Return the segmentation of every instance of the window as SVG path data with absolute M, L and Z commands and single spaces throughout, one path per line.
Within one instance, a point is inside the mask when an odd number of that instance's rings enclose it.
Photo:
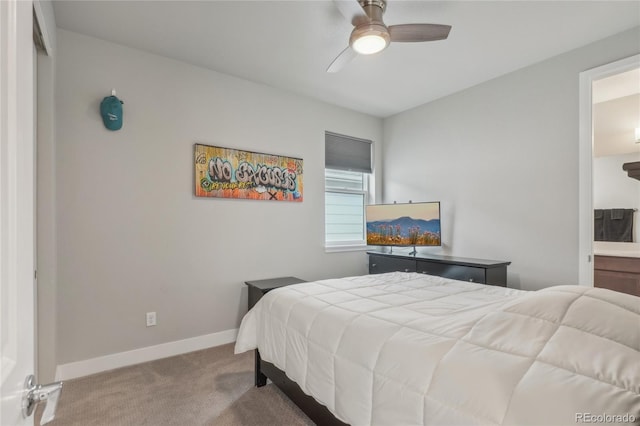
M 369 202 L 369 181 L 371 173 L 371 141 L 344 136 L 326 132 L 325 139 L 325 244 L 327 248 L 344 248 L 357 246 L 366 247 L 365 230 L 364 206 Z
M 346 245 L 360 245 L 365 244 L 364 223 L 364 206 L 368 198 L 368 176 L 361 172 L 356 172 L 325 169 L 325 237 L 327 246 Z

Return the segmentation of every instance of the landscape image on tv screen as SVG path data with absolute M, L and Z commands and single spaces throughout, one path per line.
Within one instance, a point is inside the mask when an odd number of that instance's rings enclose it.
M 388 246 L 441 246 L 440 202 L 425 202 L 423 203 L 383 204 L 365 206 L 367 245 Z

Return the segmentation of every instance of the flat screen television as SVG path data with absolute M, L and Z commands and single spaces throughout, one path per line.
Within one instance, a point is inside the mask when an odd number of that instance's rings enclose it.
M 416 202 L 418 203 L 386 204 L 367 205 L 365 208 L 367 245 L 378 246 L 433 246 L 441 246 L 440 202 Z

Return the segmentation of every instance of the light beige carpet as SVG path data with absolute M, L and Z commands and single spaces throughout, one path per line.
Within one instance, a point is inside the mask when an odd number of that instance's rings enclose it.
M 233 343 L 209 349 L 123 368 L 65 382 L 59 403 L 56 418 L 48 425 L 57 426 L 119 426 L 170 425 L 181 426 L 198 425 L 217 426 L 240 425 L 314 425 L 273 383 L 259 389 L 253 386 L 253 352 L 233 356 Z M 42 408 L 38 407 L 35 419 L 40 420 Z

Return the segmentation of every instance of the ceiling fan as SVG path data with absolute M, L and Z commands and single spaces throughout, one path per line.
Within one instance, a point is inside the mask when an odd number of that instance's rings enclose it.
M 327 72 L 334 73 L 341 69 L 359 54 L 365 55 L 377 53 L 384 49 L 392 42 L 423 42 L 447 39 L 451 28 L 451 25 L 427 24 L 405 24 L 386 26 L 382 19 L 386 6 L 386 0 L 361 0 L 347 1 L 333 0 L 343 15 L 353 24 L 354 28 L 351 34 L 348 47 L 341 52 L 327 68 Z

